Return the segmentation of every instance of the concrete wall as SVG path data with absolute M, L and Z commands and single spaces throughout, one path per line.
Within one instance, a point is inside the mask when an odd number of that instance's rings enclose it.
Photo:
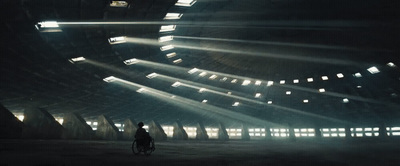
M 98 122 L 97 131 L 95 132 L 97 137 L 100 139 L 109 140 L 117 140 L 121 138 L 121 134 L 118 129 L 115 125 L 113 121 L 111 121 L 111 119 L 103 115 L 100 115 L 98 118 Z
M 95 135 L 94 136 L 94 132 L 92 129 L 81 116 L 77 113 L 66 113 L 68 114 L 64 114 L 63 120 L 63 124 L 62 125 L 65 129 L 64 133 L 63 138 L 68 139 L 93 139 Z
M 174 127 L 173 132 L 173 139 L 180 140 L 187 140 L 188 138 L 188 136 L 186 132 L 183 128 L 183 126 L 180 121 L 176 121 L 173 126 Z
M 0 139 L 6 139 L 17 138 L 21 138 L 21 136 L 23 128 L 23 123 L 18 120 L 11 112 L 2 105 L 0 103 Z
M 243 125 L 242 124 L 242 128 L 241 135 L 242 135 L 241 139 L 244 140 L 250 140 L 249 130 L 247 126 Z
M 149 125 L 149 133 L 152 138 L 156 141 L 160 141 L 165 140 L 167 139 L 167 135 L 165 133 L 163 129 L 159 123 L 155 121 L 152 121 Z
M 200 121 L 197 125 L 196 135 L 196 139 L 199 140 L 208 140 L 209 138 L 209 137 L 203 123 L 201 122 Z
M 137 122 L 132 118 L 131 118 L 124 120 L 124 126 L 123 139 L 126 140 L 133 140 L 136 138 L 134 137 L 136 132 L 138 128 Z
M 22 135 L 23 138 L 34 139 L 60 139 L 64 131 L 64 128 L 56 121 L 52 115 L 48 113 L 45 109 L 39 108 L 29 107 L 31 108 L 26 108 L 24 112 L 24 118 L 23 122 L 25 125 Z

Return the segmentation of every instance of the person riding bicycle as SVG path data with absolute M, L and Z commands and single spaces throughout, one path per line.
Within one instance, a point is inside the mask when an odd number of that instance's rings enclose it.
M 138 125 L 139 128 L 138 128 L 136 132 L 135 137 L 136 140 L 138 145 L 141 145 L 146 147 L 144 148 L 149 148 L 150 143 L 151 139 L 151 138 L 148 132 L 143 128 L 144 124 L 143 122 L 139 122 Z

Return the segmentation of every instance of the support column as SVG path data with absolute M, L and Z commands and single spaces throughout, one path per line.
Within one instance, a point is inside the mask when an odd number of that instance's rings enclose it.
M 188 136 L 186 132 L 183 128 L 183 126 L 180 121 L 176 121 L 173 126 L 174 127 L 173 132 L 173 139 L 180 140 L 187 140 L 188 138 Z
M 226 128 L 223 124 L 220 123 L 219 125 L 218 136 L 218 140 L 229 140 L 229 137 L 227 133 Z
M 165 133 L 163 129 L 159 123 L 153 120 L 150 124 L 149 127 L 149 133 L 152 138 L 156 141 L 162 141 L 167 139 L 167 135 Z
M 243 125 L 242 124 L 241 139 L 246 141 L 250 140 L 249 130 L 247 126 Z
M 138 128 L 137 122 L 132 118 L 129 118 L 124 121 L 124 126 L 123 139 L 126 140 L 133 140 L 136 138 L 134 137 Z
M 209 138 L 209 137 L 203 123 L 201 122 L 200 121 L 197 125 L 196 136 L 196 140 L 208 140 Z
M 0 103 L 0 139 L 6 139 L 21 138 L 22 131 L 24 126 L 22 122 L 17 119 L 9 110 L 2 105 Z
M 48 113 L 45 109 L 29 107 L 30 108 L 25 109 L 24 114 L 24 118 L 23 122 L 25 125 L 22 135 L 23 138 L 36 139 L 60 139 L 64 131 L 64 128 L 56 121 L 52 115 Z
M 65 128 L 65 132 L 64 133 L 63 138 L 70 139 L 93 139 L 94 137 L 94 132 L 92 129 L 81 116 L 77 113 L 66 113 L 68 114 L 64 114 L 62 127 L 63 126 Z
M 117 140 L 121 138 L 121 135 L 118 128 L 116 127 L 114 123 L 110 118 L 103 115 L 100 115 L 98 118 L 98 124 L 96 134 L 97 137 L 101 139 L 110 140 Z

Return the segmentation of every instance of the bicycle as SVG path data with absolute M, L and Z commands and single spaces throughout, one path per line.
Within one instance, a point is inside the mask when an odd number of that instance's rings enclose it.
M 147 145 L 138 145 L 137 140 L 134 140 L 132 144 L 132 148 L 131 146 L 132 151 L 135 155 L 139 155 L 141 153 L 145 153 L 143 154 L 147 156 L 150 155 L 154 150 L 155 152 L 155 146 L 153 137 L 152 139 L 151 137 L 149 145 L 145 146 Z

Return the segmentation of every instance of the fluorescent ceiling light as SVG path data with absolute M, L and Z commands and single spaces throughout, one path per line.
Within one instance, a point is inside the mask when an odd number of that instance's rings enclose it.
M 213 80 L 217 78 L 219 76 L 215 75 L 213 75 L 208 78 L 212 80 Z
M 177 64 L 182 62 L 182 59 L 177 59 L 172 62 L 175 64 Z
M 321 76 L 322 80 L 328 80 L 328 76 L 322 76 L 322 78 Z
M 337 76 L 339 78 L 343 78 L 345 76 L 341 73 L 338 73 Z
M 113 37 L 108 39 L 109 43 L 112 44 L 116 44 L 125 43 L 126 41 L 126 36 L 121 36 L 119 37 Z
M 203 103 L 207 103 L 209 101 L 204 99 L 202 102 Z
M 176 27 L 176 25 L 165 25 L 161 26 L 159 33 L 160 32 L 165 32 L 174 31 Z
M 267 86 L 272 86 L 273 85 L 273 81 L 268 81 L 267 84 Z
M 386 66 L 392 67 L 396 67 L 396 65 L 394 63 L 390 62 L 386 64 L 388 65 Z
M 308 83 L 309 82 L 313 82 L 313 78 L 307 78 Z
M 232 106 L 239 106 L 240 103 L 239 102 L 235 102 Z
M 362 77 L 361 73 L 357 73 L 353 74 L 353 76 L 358 78 Z
M 295 79 L 294 78 L 293 83 L 299 83 L 299 79 Z
M 195 1 L 197 0 L 178 0 L 176 4 L 174 5 L 179 6 L 190 7 L 197 2 Z
M 200 88 L 198 92 L 201 93 L 207 90 L 206 88 Z
M 304 99 L 303 102 L 304 103 L 308 103 L 310 101 L 308 99 Z
M 321 93 L 326 91 L 324 90 L 326 89 L 322 88 L 318 90 L 320 91 L 318 92 L 322 92 Z
M 191 74 L 195 73 L 196 72 L 200 70 L 196 68 L 192 68 L 194 69 L 189 70 L 188 73 Z
M 172 45 L 168 45 L 160 47 L 160 49 L 161 51 L 165 51 L 170 50 L 174 48 Z
M 69 60 L 71 63 L 80 62 L 78 61 L 83 61 L 86 59 L 83 57 L 78 57 L 76 58 L 72 58 Z
M 255 98 L 260 98 L 261 97 L 261 93 L 256 93 L 255 96 Z
M 285 84 L 285 80 L 281 80 L 280 83 L 281 84 Z
M 146 76 L 146 77 L 150 79 L 151 79 L 158 76 L 158 74 L 156 73 L 152 73 Z
M 207 75 L 207 72 L 202 72 L 198 75 L 201 77 L 203 77 Z
M 359 89 L 363 87 L 358 85 L 357 88 Z
M 116 80 L 117 79 L 113 76 L 109 76 L 109 77 L 103 79 L 103 81 L 108 82 L 112 82 Z
M 172 53 L 170 53 L 166 54 L 167 59 L 168 58 L 171 58 L 176 56 L 176 53 L 174 52 Z
M 237 83 L 237 79 L 234 79 L 230 82 L 233 83 Z
M 178 87 L 182 84 L 179 82 L 175 82 L 175 83 L 170 86 L 177 87 Z
M 272 104 L 272 101 L 269 101 L 266 103 L 271 104 Z
M 164 16 L 164 20 L 179 19 L 181 18 L 183 14 L 181 13 L 167 13 L 165 17 Z
M 110 7 L 127 7 L 128 5 L 129 4 L 125 1 L 113 1 L 110 3 Z
M 291 93 L 291 91 L 286 91 L 286 95 L 290 95 Z
M 261 86 L 262 81 L 258 80 L 256 82 L 255 80 L 255 85 L 259 86 L 260 84 Z
M 345 98 L 343 99 L 343 103 L 348 103 L 349 101 L 349 99 Z
M 136 92 L 141 93 L 142 93 L 147 89 L 143 88 L 138 89 Z
M 35 25 L 37 25 L 36 28 L 58 28 L 59 26 L 57 22 L 55 21 L 42 21 L 44 22 L 39 22 Z
M 228 95 L 231 95 L 233 93 L 231 92 L 227 92 Z
M 135 64 L 139 62 L 140 61 L 135 58 L 127 60 L 126 60 L 123 62 L 127 65 L 130 65 Z
M 220 81 L 225 81 L 229 78 L 226 77 L 222 77 L 224 78 L 220 79 Z
M 173 36 L 171 35 L 167 36 L 163 36 L 159 38 L 159 42 L 163 42 L 172 41 L 173 40 Z
M 252 82 L 249 80 L 245 80 L 242 82 L 242 86 L 246 86 L 250 84 Z
M 374 66 L 372 67 L 371 67 L 367 69 L 371 74 L 375 74 L 380 72 L 378 68 Z

